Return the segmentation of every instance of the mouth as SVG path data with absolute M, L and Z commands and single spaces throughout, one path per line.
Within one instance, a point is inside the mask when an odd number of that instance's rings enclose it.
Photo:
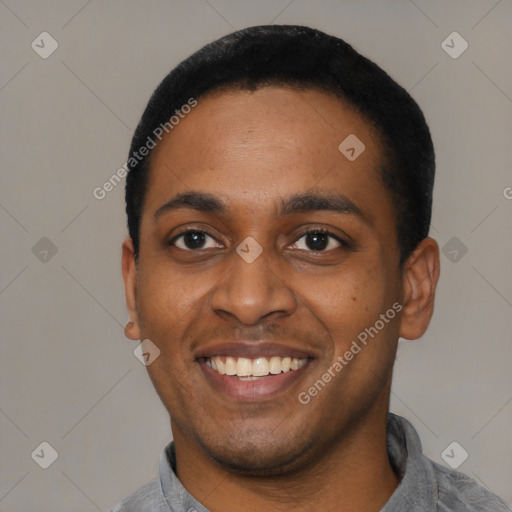
M 243 380 L 252 380 L 270 375 L 276 375 L 299 369 L 307 363 L 307 359 L 301 358 L 284 357 L 274 356 L 269 358 L 265 357 L 260 357 L 252 359 L 241 357 L 233 357 L 229 356 L 225 357 L 217 356 L 218 357 L 205 358 L 205 364 L 221 375 L 236 376 Z
M 263 357 L 263 356 L 250 358 L 225 355 L 202 357 L 196 359 L 205 377 L 215 390 L 225 396 L 240 401 L 257 401 L 268 400 L 288 390 L 299 379 L 306 374 L 313 357 L 297 357 L 276 355 Z

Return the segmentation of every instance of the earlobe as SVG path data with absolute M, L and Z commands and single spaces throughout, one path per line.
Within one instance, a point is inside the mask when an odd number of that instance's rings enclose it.
M 122 245 L 122 270 L 125 292 L 126 304 L 130 319 L 124 328 L 125 336 L 133 340 L 140 340 L 140 331 L 139 322 L 136 299 L 136 279 L 137 271 L 135 262 L 134 247 L 132 239 L 128 237 L 124 241 Z
M 427 329 L 433 313 L 435 293 L 440 271 L 439 247 L 436 241 L 431 238 L 426 238 L 420 242 L 404 264 L 403 277 L 403 307 L 400 326 L 400 337 L 411 340 L 421 337 Z

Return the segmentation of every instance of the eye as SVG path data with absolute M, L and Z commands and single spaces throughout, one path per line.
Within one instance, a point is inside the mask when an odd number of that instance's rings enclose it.
M 338 247 L 348 247 L 347 243 L 336 235 L 329 231 L 322 228 L 315 228 L 304 233 L 295 241 L 292 247 L 296 249 L 318 252 L 326 252 L 334 249 Z M 214 237 L 205 231 L 189 229 L 173 237 L 169 242 L 169 246 L 174 246 L 186 251 L 195 251 L 203 249 L 215 248 L 221 246 Z M 305 246 L 301 247 L 299 241 L 305 239 Z
M 205 249 L 217 247 L 218 243 L 213 236 L 204 231 L 198 230 L 188 230 L 176 236 L 169 241 L 169 245 L 178 247 L 183 250 L 190 251 L 201 249 Z M 208 239 L 212 241 L 209 246 L 204 246 Z
M 297 248 L 301 250 L 308 250 L 318 252 L 326 252 L 327 250 L 331 250 L 341 246 L 346 248 L 347 243 L 332 233 L 322 228 L 317 228 L 303 233 L 299 239 L 293 244 L 293 248 Z M 298 242 L 304 238 L 306 247 L 300 247 Z

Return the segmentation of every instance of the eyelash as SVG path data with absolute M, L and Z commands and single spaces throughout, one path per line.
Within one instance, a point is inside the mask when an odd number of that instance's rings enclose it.
M 295 243 L 299 240 L 305 236 L 309 234 L 323 234 L 327 235 L 335 240 L 340 243 L 341 247 L 346 248 L 350 247 L 349 243 L 344 240 L 330 231 L 324 228 L 313 228 L 302 233 L 292 242 Z M 188 229 L 173 237 L 168 244 L 169 246 L 173 246 L 176 240 L 185 235 L 189 233 L 199 233 L 207 235 L 219 243 L 217 239 L 207 231 L 200 229 Z M 319 253 L 328 252 L 334 249 L 318 251 L 309 250 L 308 252 Z M 186 249 L 186 251 L 191 252 L 197 252 L 202 250 L 200 249 Z

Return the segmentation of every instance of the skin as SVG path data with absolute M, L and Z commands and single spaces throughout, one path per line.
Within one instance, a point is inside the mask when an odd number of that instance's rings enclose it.
M 392 200 L 376 170 L 382 162 L 378 136 L 361 116 L 335 97 L 313 90 L 300 91 L 283 87 L 265 87 L 253 92 L 225 91 L 200 98 L 198 104 L 155 149 L 141 223 L 139 263 L 135 265 L 132 239 L 123 241 L 122 265 L 130 322 L 124 331 L 131 340 L 151 339 L 162 353 L 147 369 L 156 390 L 169 413 L 177 457 L 177 475 L 184 487 L 212 512 L 315 510 L 368 512 L 381 510 L 399 484 L 388 458 L 385 432 L 393 365 L 399 336 L 415 340 L 425 332 L 432 314 L 439 269 L 439 249 L 434 239 L 424 239 L 401 268 Z M 289 390 L 267 401 L 240 402 L 213 390 L 193 356 L 194 349 L 239 339 L 270 340 L 311 351 L 315 358 Z M 306 406 L 296 399 L 325 373 L 365 328 L 371 326 L 397 301 L 403 308 Z M 342 193 L 360 209 L 366 220 L 354 214 L 321 210 L 278 217 L 280 200 L 303 193 Z M 228 210 L 222 215 L 186 208 L 166 212 L 154 220 L 155 211 L 179 193 L 192 191 L 213 194 L 224 202 Z M 305 232 L 318 226 L 349 242 L 347 247 L 330 237 L 327 247 L 317 252 Z M 352 163 L 337 148 L 350 133 L 365 143 L 365 151 Z M 169 246 L 169 241 L 186 229 L 207 230 L 210 234 L 200 249 L 190 248 L 183 236 Z M 254 262 L 246 263 L 235 250 L 250 235 L 264 250 Z

